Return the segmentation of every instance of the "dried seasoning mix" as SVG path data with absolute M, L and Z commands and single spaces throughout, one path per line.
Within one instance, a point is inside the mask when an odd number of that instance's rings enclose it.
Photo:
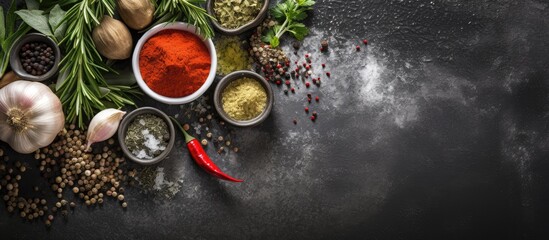
M 259 13 L 263 3 L 259 0 L 215 0 L 213 9 L 216 17 L 220 24 L 225 28 L 234 29 L 244 25 L 253 20 L 254 20 Z

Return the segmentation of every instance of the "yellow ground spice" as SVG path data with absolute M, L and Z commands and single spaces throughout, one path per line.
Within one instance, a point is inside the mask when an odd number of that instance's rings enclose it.
M 260 115 L 265 109 L 267 102 L 267 95 L 265 89 L 257 80 L 249 78 L 241 78 L 232 82 L 223 90 L 222 97 L 222 105 L 225 112 L 233 119 L 241 121 L 250 120 Z
M 238 36 L 221 36 L 215 43 L 216 50 L 218 58 L 217 71 L 224 75 L 225 75 L 238 70 L 252 69 L 251 65 L 252 61 L 249 55 L 248 51 L 244 50 L 242 47 L 245 42 L 241 41 Z

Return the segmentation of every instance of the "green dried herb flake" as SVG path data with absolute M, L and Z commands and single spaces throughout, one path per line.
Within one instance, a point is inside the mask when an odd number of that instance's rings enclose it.
M 168 129 L 166 122 L 157 116 L 149 114 L 145 114 L 136 117 L 129 125 L 126 134 L 125 143 L 131 153 L 135 156 L 141 159 L 151 159 L 159 155 L 165 150 L 170 137 L 167 129 Z
M 218 21 L 224 28 L 234 29 L 244 25 L 251 21 L 253 21 L 259 13 L 263 3 L 261 0 L 216 0 L 214 3 L 214 11 Z

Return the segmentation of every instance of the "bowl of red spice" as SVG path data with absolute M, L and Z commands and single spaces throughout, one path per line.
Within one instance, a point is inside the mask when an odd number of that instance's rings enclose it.
M 147 95 L 158 101 L 168 104 L 183 104 L 191 102 L 204 94 L 214 81 L 217 65 L 217 57 L 215 48 L 211 39 L 206 39 L 199 34 L 199 30 L 193 25 L 181 22 L 162 23 L 148 30 L 139 40 L 133 53 L 132 60 L 133 71 L 139 86 Z

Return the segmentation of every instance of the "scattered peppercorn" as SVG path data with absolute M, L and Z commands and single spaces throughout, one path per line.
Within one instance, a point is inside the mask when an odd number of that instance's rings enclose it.
M 327 50 L 329 46 L 329 41 L 326 39 L 322 39 L 321 42 L 321 47 L 323 50 Z
M 316 102 L 319 102 L 319 96 L 316 96 L 315 99 Z
M 361 49 L 361 48 L 358 44 L 356 47 L 356 51 L 360 51 Z
M 364 45 L 367 45 L 368 44 L 368 40 L 366 39 L 364 39 L 363 42 Z

